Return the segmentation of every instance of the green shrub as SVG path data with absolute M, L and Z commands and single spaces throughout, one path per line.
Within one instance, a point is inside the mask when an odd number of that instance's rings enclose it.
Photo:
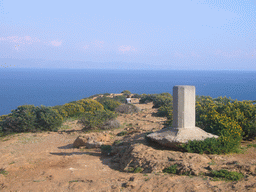
M 239 101 L 235 100 L 228 108 L 226 104 L 226 107 L 224 111 L 223 109 L 223 113 L 225 113 L 233 119 L 237 121 L 240 126 L 242 127 L 243 131 L 243 135 L 244 139 L 254 139 L 256 136 L 256 105 L 252 103 L 249 101 Z
M 0 170 L 0 174 L 3 174 L 1 175 L 7 176 L 8 174 L 8 172 L 4 169 L 1 168 Z
M 146 103 L 153 102 L 153 108 L 158 108 L 162 106 L 172 106 L 172 95 L 169 93 L 163 93 L 159 94 L 143 94 L 140 96 L 141 98 L 139 102 L 141 104 Z
M 177 172 L 177 164 L 173 164 L 175 165 L 171 165 L 170 167 L 163 169 L 164 174 L 165 173 L 169 173 L 176 174 Z
M 3 115 L 1 116 L 0 117 L 0 123 L 2 121 L 9 116 L 11 115 Z
M 104 110 L 104 106 L 102 104 L 95 100 L 89 99 L 80 99 L 82 100 L 78 100 L 77 103 L 83 106 L 83 107 L 85 111 L 85 112 L 89 112 L 98 111 Z
M 125 169 L 126 171 L 130 172 L 134 172 L 135 168 L 134 170 L 134 167 L 129 167 Z
M 0 124 L 0 138 L 3 134 L 3 129 L 1 121 Z
M 37 129 L 45 131 L 57 131 L 59 126 L 61 126 L 63 119 L 61 115 L 49 107 L 42 106 L 40 107 L 36 107 L 35 109 L 36 117 L 36 125 Z
M 50 131 L 58 129 L 56 128 L 61 125 L 63 119 L 62 118 L 57 112 L 49 107 L 42 106 L 38 107 L 36 107 L 33 105 L 22 105 L 24 106 L 19 106 L 16 110 L 12 110 L 12 113 L 1 122 L 1 126 L 3 130 L 3 132 L 9 133 L 14 132 L 35 132 L 41 130 L 46 130 Z
M 100 110 L 104 110 L 104 106 L 100 103 L 97 101 L 90 99 L 80 99 L 82 100 L 75 101 L 61 105 L 52 107 L 52 109 L 53 109 L 59 113 L 63 118 L 78 116 L 85 112 L 91 112 Z
M 123 95 L 130 95 L 131 93 L 129 90 L 125 90 L 121 92 Z
M 126 103 L 126 96 L 122 95 L 118 95 L 120 96 L 114 96 L 112 99 L 115 101 L 117 101 L 121 103 Z
M 126 131 L 122 131 L 118 133 L 117 136 L 123 136 L 129 133 Z
M 230 172 L 227 170 L 221 169 L 223 170 L 215 171 L 217 170 L 212 170 L 211 173 L 213 177 L 220 178 L 226 180 L 236 181 L 240 180 L 245 176 L 241 173 L 235 172 L 236 171 Z
M 139 102 L 141 104 L 152 102 L 154 101 L 157 95 L 158 94 L 143 94 L 142 93 L 141 98 Z
M 58 105 L 51 108 L 53 109 L 53 110 L 60 114 L 63 118 L 67 118 L 68 117 L 68 113 L 62 105 Z
M 128 114 L 137 113 L 141 110 L 139 108 L 132 104 L 123 104 L 119 106 L 115 109 L 116 112 Z
M 65 104 L 62 106 L 63 108 L 67 113 L 69 117 L 71 117 L 77 115 L 77 114 L 85 112 L 85 110 L 82 104 L 76 103 L 68 103 L 66 104 Z
M 19 106 L 17 109 L 13 110 L 12 111 L 10 116 L 4 119 L 3 123 L 2 121 L 2 126 L 3 132 L 9 132 L 7 133 L 16 132 L 23 132 L 36 131 L 36 129 L 35 125 L 36 119 L 35 106 L 33 105 L 22 105 L 24 106 Z
M 104 109 L 112 111 L 116 111 L 114 110 L 120 105 L 122 104 L 118 101 L 112 99 L 108 97 L 99 97 L 98 99 L 97 97 L 97 101 L 101 103 L 104 107 Z
M 10 114 L 8 115 L 4 115 L 0 116 L 0 136 L 3 135 L 3 122 L 6 118 L 10 116 Z
M 196 120 L 197 126 L 202 128 L 206 130 L 212 123 L 211 119 L 212 121 L 211 115 L 213 116 L 217 114 L 218 116 L 221 115 L 225 115 L 230 118 L 231 118 L 231 120 L 238 123 L 241 127 L 243 131 L 243 139 L 254 139 L 256 135 L 256 105 L 251 101 L 240 101 L 229 99 L 225 97 L 219 97 L 215 99 L 213 99 L 210 97 L 201 96 L 197 96 L 196 109 Z
M 171 105 L 167 106 L 164 105 L 164 106 L 159 107 L 157 112 L 157 116 L 162 117 L 168 117 L 172 119 L 172 115 L 173 107 Z
M 205 141 L 190 141 L 186 144 L 184 144 L 181 146 L 189 152 L 196 153 L 201 153 L 222 154 L 233 152 L 237 152 L 242 138 L 242 129 L 237 123 L 232 121 L 229 117 L 222 115 L 215 115 L 217 116 L 211 118 L 213 118 L 212 128 L 208 129 L 212 132 L 220 136 L 216 139 L 214 138 L 210 138 L 203 140 Z
M 250 101 L 240 101 L 229 99 L 225 97 L 224 98 L 220 97 L 213 99 L 210 97 L 201 96 L 197 96 L 196 101 L 197 99 L 196 106 L 196 126 L 197 126 L 205 130 L 205 131 L 213 133 L 218 132 L 219 129 L 216 124 L 219 123 L 218 119 L 225 119 L 226 123 L 230 121 L 239 125 L 242 129 L 242 133 L 243 139 L 250 139 L 255 138 L 256 134 L 256 106 Z
M 163 93 L 163 94 L 158 95 L 154 98 L 153 103 L 153 108 L 158 108 L 162 106 L 168 106 L 172 107 L 173 103 L 173 99 L 171 95 L 172 94 L 167 93 Z
M 222 146 L 218 139 L 214 138 L 208 138 L 202 141 L 198 141 L 196 140 L 190 141 L 186 144 L 183 144 L 182 147 L 187 151 L 190 153 L 195 153 L 204 154 L 202 153 L 211 154 L 219 154 L 223 153 L 223 147 L 226 152 L 225 146 Z
M 141 98 L 141 95 L 137 94 L 135 94 L 131 97 L 134 98 Z
M 105 123 L 109 121 L 110 120 L 115 119 L 117 116 L 118 115 L 113 112 L 109 111 L 96 111 L 92 112 L 87 112 L 82 115 L 81 118 L 78 122 L 82 124 L 83 124 L 84 127 L 83 130 L 91 130 L 100 129 L 104 127 Z
M 121 103 L 117 101 L 111 100 L 107 100 L 109 101 L 105 101 L 103 104 L 104 108 L 108 110 L 115 111 L 116 108 L 121 105 Z
M 237 152 L 240 145 L 243 133 L 243 130 L 239 122 L 240 122 L 242 113 L 240 113 L 238 108 L 232 108 L 235 102 L 230 99 L 220 97 L 216 99 L 212 99 L 211 97 L 207 96 L 197 96 L 196 109 L 196 126 L 197 126 L 203 129 L 207 132 L 209 132 L 219 136 L 218 140 L 214 138 L 209 138 L 203 141 L 190 141 L 186 144 L 184 144 L 181 146 L 189 152 L 200 153 L 223 154 L 233 152 Z
M 143 170 L 144 169 L 140 167 L 136 167 L 138 168 L 135 168 L 134 173 L 141 173 Z

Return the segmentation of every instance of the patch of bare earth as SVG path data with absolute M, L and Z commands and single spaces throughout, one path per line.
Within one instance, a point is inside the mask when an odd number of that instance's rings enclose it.
M 119 129 L 94 133 L 88 133 L 95 137 L 99 136 L 102 142 L 113 145 L 113 154 L 106 156 L 102 155 L 100 149 L 73 148 L 73 143 L 79 135 L 87 135 L 81 132 L 82 126 L 74 121 L 65 123 L 66 129 L 58 132 L 40 133 L 25 133 L 13 135 L 0 139 L 0 191 L 85 191 L 89 192 L 108 191 L 159 191 L 163 192 L 168 191 L 256 191 L 255 167 L 256 163 L 256 149 L 252 147 L 243 154 L 215 155 L 203 155 L 173 151 L 169 149 L 163 148 L 155 144 L 150 144 L 144 139 L 146 132 L 155 131 L 163 128 L 163 122 L 167 119 L 153 116 L 157 110 L 152 108 L 152 103 L 146 104 L 139 104 L 136 98 L 131 101 L 143 111 L 135 114 L 122 114 L 117 118 L 121 123 L 122 127 Z M 213 170 L 218 170 L 225 169 L 242 173 L 247 176 L 240 181 L 229 182 L 223 181 L 215 181 L 206 174 Z M 162 169 L 177 163 L 177 174 L 170 174 L 162 173 Z M 125 170 L 141 167 L 142 173 L 133 173 Z M 122 131 L 128 132 L 122 136 L 116 135 Z

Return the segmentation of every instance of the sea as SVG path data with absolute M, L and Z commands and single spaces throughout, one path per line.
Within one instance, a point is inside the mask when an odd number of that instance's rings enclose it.
M 130 70 L 90 69 L 51 69 L 29 68 L 4 68 L 0 70 L 0 115 L 8 114 L 20 105 L 31 104 L 37 106 L 43 105 L 50 106 L 61 105 L 73 101 L 79 100 L 96 94 L 107 93 L 120 93 L 124 90 L 128 90 L 132 93 L 143 94 L 141 93 L 150 94 L 167 92 L 172 94 L 173 85 L 192 85 L 196 87 L 196 95 L 201 95 L 210 96 L 214 98 L 221 96 L 239 100 L 256 100 L 256 71 L 246 71 L 224 70 L 213 71 L 213 70 Z

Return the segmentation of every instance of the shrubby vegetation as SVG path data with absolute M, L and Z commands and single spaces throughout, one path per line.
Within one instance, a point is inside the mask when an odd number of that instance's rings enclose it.
M 240 101 L 229 99 L 225 97 L 220 97 L 213 99 L 210 97 L 200 96 L 202 97 L 197 97 L 196 110 L 196 118 L 197 126 L 209 132 L 218 134 L 222 128 L 218 128 L 220 123 L 224 125 L 231 122 L 237 126 L 232 125 L 233 129 L 231 130 L 236 133 L 241 135 L 244 139 L 254 139 L 256 135 L 256 106 L 250 101 Z M 235 131 L 238 130 L 238 132 Z
M 141 110 L 139 108 L 132 104 L 123 104 L 119 106 L 115 109 L 116 112 L 128 114 L 137 113 Z
M 103 105 L 105 110 L 115 111 L 116 108 L 121 105 L 121 102 L 120 102 L 109 97 L 98 97 L 96 100 Z
M 160 117 L 165 117 L 172 116 L 172 110 L 173 112 L 172 106 L 168 105 L 170 106 L 163 106 L 159 107 L 156 115 Z
M 218 135 L 220 137 L 217 139 L 211 138 L 204 141 L 191 141 L 184 145 L 183 146 L 186 150 L 190 152 L 205 153 L 214 153 L 218 154 L 225 153 L 234 152 L 238 151 L 239 146 L 242 139 L 246 140 L 255 138 L 256 124 L 255 118 L 256 116 L 256 106 L 250 101 L 239 101 L 221 97 L 214 99 L 208 96 L 197 96 L 196 109 L 196 126 L 201 128 L 208 132 Z
M 112 98 L 106 97 L 111 94 L 104 94 L 104 99 L 100 100 L 102 104 L 95 100 L 87 98 L 52 107 L 47 107 L 43 106 L 39 107 L 35 107 L 34 105 L 27 105 L 19 106 L 16 110 L 12 110 L 12 114 L 0 116 L 0 135 L 7 134 L 14 132 L 25 132 L 48 131 L 56 131 L 63 121 L 64 120 L 70 117 L 75 117 L 81 121 L 85 126 L 84 130 L 101 128 L 99 129 L 107 129 L 118 128 L 121 124 L 115 119 L 117 115 L 114 111 L 117 107 L 121 105 L 121 102 L 125 103 L 126 97 L 123 95 Z
M 19 106 L 16 110 L 12 110 L 11 114 L 7 116 L 0 122 L 0 126 L 2 130 L 2 132 L 6 133 L 19 132 L 34 132 L 43 130 L 44 131 L 56 131 L 57 127 L 59 127 L 61 124 L 63 120 L 62 116 L 59 114 L 54 110 L 49 107 L 42 106 L 38 107 L 36 107 L 33 105 L 22 105 L 24 106 Z
M 137 94 L 133 94 L 132 98 L 141 98 L 141 95 Z
M 161 94 L 156 96 L 153 101 L 153 108 L 158 108 L 162 106 L 172 106 L 173 102 L 173 99 L 171 94 L 169 93 L 163 93 Z
M 172 125 L 173 117 L 173 113 L 172 115 L 173 109 L 173 99 L 171 94 L 169 93 L 163 93 L 159 94 L 144 94 L 140 95 L 140 101 L 138 102 L 142 104 L 145 103 L 153 102 L 153 108 L 158 108 L 158 112 L 156 114 L 157 116 L 162 117 L 167 117 L 167 121 L 165 122 L 165 126 L 170 126 Z
M 114 95 L 113 100 L 117 101 L 121 103 L 126 103 L 126 96 L 122 95 L 117 95 L 119 96 L 115 96 Z
M 219 139 L 212 138 L 202 141 L 191 141 L 184 145 L 181 146 L 189 152 L 204 153 L 212 153 L 219 154 L 233 152 L 237 152 L 240 145 L 241 140 L 244 139 L 244 140 L 253 139 L 256 137 L 256 107 L 253 101 L 240 101 L 229 99 L 225 97 L 219 97 L 215 99 L 208 96 L 196 96 L 196 126 L 199 127 L 208 132 L 219 136 Z M 140 103 L 144 103 L 153 102 L 154 108 L 158 108 L 157 116 L 163 117 L 167 117 L 167 121 L 165 123 L 166 126 L 172 126 L 173 111 L 172 102 L 172 96 L 168 93 L 163 93 L 161 94 L 142 94 L 141 96 Z
M 219 180 L 234 181 L 238 181 L 245 177 L 244 176 L 243 174 L 235 171 L 230 171 L 223 169 L 219 170 L 211 170 L 210 174 L 208 175 L 214 178 L 214 180 Z M 178 174 L 178 165 L 176 164 L 174 164 L 162 170 L 164 174 L 165 173 L 174 174 Z M 186 172 L 185 175 L 190 174 L 189 172 Z
M 104 106 L 100 103 L 97 101 L 90 99 L 82 99 L 77 101 L 76 101 L 57 106 L 52 107 L 52 109 L 54 109 L 56 111 L 64 118 L 78 116 L 83 113 L 88 112 L 90 112 L 104 110 Z
M 117 114 L 111 111 L 107 110 L 104 110 L 100 111 L 87 112 L 83 114 L 82 114 L 80 119 L 78 122 L 82 124 L 84 126 L 83 130 L 86 131 L 100 129 L 106 129 L 114 127 L 112 126 L 116 127 L 117 121 L 114 125 L 114 123 L 111 124 L 111 121 L 115 119 L 117 116 Z M 111 126 L 107 126 L 108 124 L 113 125 Z M 120 127 L 120 124 L 119 125 Z
M 121 92 L 123 95 L 130 95 L 131 93 L 129 90 L 125 90 Z
M 141 98 L 140 99 L 139 103 L 142 104 L 146 103 L 153 102 L 153 108 L 160 108 L 162 106 L 171 106 L 172 108 L 172 103 L 173 99 L 171 94 L 169 93 L 162 93 L 160 94 L 146 94 L 136 95 L 137 98 Z
M 240 180 L 245 176 L 241 173 L 237 172 L 233 171 L 233 173 L 231 170 L 231 172 L 227 170 L 223 169 L 217 171 L 216 170 L 212 170 L 211 172 L 211 176 L 215 178 L 219 178 L 223 180 L 232 181 L 236 181 Z
M 139 103 L 142 104 L 146 103 L 153 102 L 157 95 L 158 94 L 141 94 Z
M 163 170 L 164 173 L 168 173 L 175 174 L 177 173 L 177 164 L 173 164 L 175 165 L 171 165 L 171 166 L 164 169 Z
M 79 122 L 84 125 L 84 130 L 107 129 L 118 128 L 121 124 L 114 119 L 118 116 L 116 112 L 123 113 L 135 113 L 140 112 L 138 108 L 131 104 L 123 104 L 126 100 L 125 94 L 131 93 L 125 89 L 122 96 L 117 96 L 110 98 L 108 93 L 94 100 L 87 98 L 57 106 L 51 107 L 27 105 L 20 106 L 7 115 L 0 116 L 0 135 L 15 132 L 55 131 L 67 117 L 79 117 Z M 246 140 L 255 139 L 256 135 L 256 108 L 255 101 L 239 101 L 224 97 L 219 97 L 214 99 L 208 96 L 196 96 L 196 126 L 210 133 L 216 134 L 220 138 L 209 138 L 203 141 L 190 141 L 186 144 L 182 145 L 182 148 L 189 152 L 204 153 L 211 153 L 220 154 L 232 152 L 237 152 L 242 139 Z M 158 109 L 156 116 L 167 117 L 166 126 L 172 126 L 173 110 L 172 105 L 173 99 L 171 94 L 166 93 L 160 94 L 147 94 L 135 95 L 136 98 L 140 98 L 140 103 L 144 103 L 153 102 L 153 107 Z

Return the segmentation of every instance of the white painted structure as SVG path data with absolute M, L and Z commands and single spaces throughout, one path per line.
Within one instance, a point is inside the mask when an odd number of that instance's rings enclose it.
M 161 144 L 168 147 L 174 147 L 178 144 L 182 143 L 186 143 L 190 140 L 204 140 L 211 137 L 218 138 L 218 136 L 206 132 L 198 127 L 195 126 L 195 87 L 187 85 L 179 85 L 173 87 L 173 122 L 172 127 L 165 128 L 159 131 L 147 135 L 148 138 Z
M 182 85 L 178 85 L 173 87 L 173 128 L 194 128 L 195 126 L 195 86 Z

